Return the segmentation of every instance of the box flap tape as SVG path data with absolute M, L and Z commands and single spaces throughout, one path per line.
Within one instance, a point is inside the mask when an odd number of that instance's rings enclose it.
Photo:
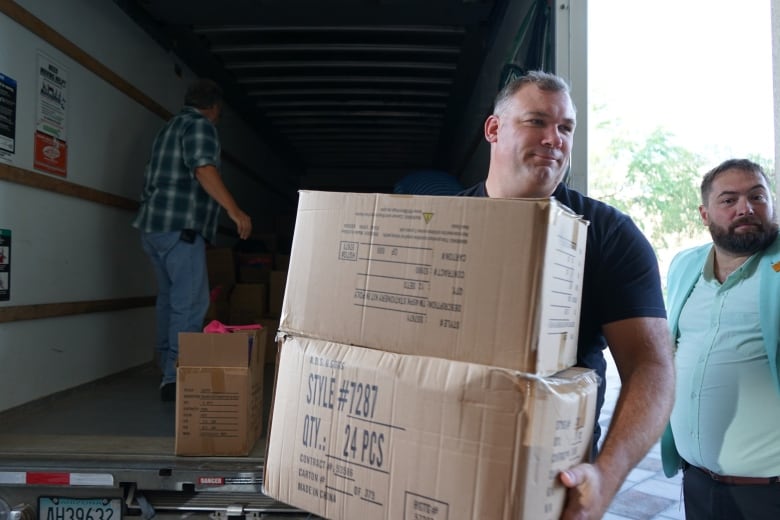
M 286 336 L 282 344 L 266 460 L 264 491 L 269 496 L 324 517 L 335 519 L 477 519 L 558 518 L 564 505 L 565 489 L 558 480 L 558 472 L 589 457 L 596 402 L 597 375 L 593 371 L 573 368 L 545 378 L 507 369 L 429 357 L 403 355 L 320 340 Z

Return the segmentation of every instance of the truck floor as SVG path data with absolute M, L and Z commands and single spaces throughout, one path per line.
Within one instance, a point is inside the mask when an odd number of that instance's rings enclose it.
M 174 455 L 175 429 L 175 403 L 160 401 L 159 374 L 155 366 L 148 364 L 0 413 L 0 490 L 4 486 L 2 475 L 31 472 L 111 474 L 116 485 L 115 493 L 123 493 L 129 507 L 140 507 L 134 497 L 143 496 L 156 512 L 169 514 L 198 511 L 235 511 L 236 504 L 244 514 L 280 515 L 285 518 L 302 512 L 263 495 L 261 490 L 266 444 L 265 435 L 256 443 L 252 452 L 246 457 L 182 457 Z M 263 424 L 267 426 L 273 387 L 274 367 L 266 365 L 265 376 Z M 33 495 L 85 493 L 95 495 L 99 490 L 82 490 L 45 487 L 27 490 Z M 213 486 L 214 479 L 224 484 Z
M 150 363 L 19 407 L 0 414 L 0 453 L 10 454 L 16 452 L 30 455 L 44 453 L 60 455 L 77 454 L 81 457 L 93 455 L 98 457 L 147 456 L 184 459 L 174 456 L 175 426 L 175 403 L 160 401 L 158 370 Z M 263 420 L 266 425 L 273 385 L 273 369 L 266 367 L 264 395 L 265 402 Z M 264 459 L 265 439 L 260 439 L 247 459 L 256 462 Z

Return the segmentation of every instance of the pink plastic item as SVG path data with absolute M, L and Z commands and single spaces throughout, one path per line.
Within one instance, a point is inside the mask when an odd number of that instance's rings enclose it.
M 238 330 L 253 330 L 262 329 L 262 326 L 258 324 L 240 325 L 226 325 L 217 320 L 213 320 L 204 327 L 203 332 L 206 333 L 231 333 Z

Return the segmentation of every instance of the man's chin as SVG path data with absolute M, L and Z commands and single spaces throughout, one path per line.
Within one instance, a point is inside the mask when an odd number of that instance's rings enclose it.
M 743 232 L 731 231 L 729 234 L 713 235 L 713 241 L 718 245 L 725 250 L 735 254 L 752 254 L 767 248 L 775 239 L 777 235 L 777 228 L 767 231 L 761 226 L 756 227 L 748 226 L 752 228 Z

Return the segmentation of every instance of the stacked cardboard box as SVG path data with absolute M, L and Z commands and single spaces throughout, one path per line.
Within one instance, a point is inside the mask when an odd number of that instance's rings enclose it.
M 280 329 L 294 335 L 312 337 L 406 354 L 423 355 L 498 366 L 546 376 L 575 365 L 587 223 L 553 199 L 512 200 L 460 197 L 439 197 L 301 192 Z
M 235 325 L 241 325 L 259 323 L 266 314 L 268 293 L 266 284 L 258 283 L 238 283 L 234 287 L 230 297 L 229 320 L 226 324 Z
M 209 248 L 206 252 L 206 262 L 210 293 L 210 305 L 205 318 L 206 323 L 215 320 L 226 323 L 229 319 L 230 305 L 230 296 L 236 283 L 235 258 L 232 248 Z
M 284 335 L 267 454 L 265 490 L 272 497 L 329 518 L 448 518 L 558 518 L 566 492 L 557 479 L 558 471 L 588 457 L 595 410 L 596 377 L 591 371 L 569 370 L 575 361 L 587 223 L 553 200 L 518 200 L 301 192 L 280 327 Z
M 211 295 L 211 303 L 205 318 L 205 323 L 216 320 L 229 325 L 261 324 L 268 332 L 268 352 L 265 358 L 267 364 L 276 362 L 276 351 L 273 338 L 278 329 L 289 263 L 289 250 L 291 238 L 286 238 L 284 228 L 277 233 L 257 233 L 247 242 L 238 242 L 234 248 L 227 247 L 211 248 L 207 250 L 207 265 Z
M 434 519 L 558 519 L 566 492 L 557 481 L 558 472 L 582 461 L 589 451 L 596 397 L 596 373 L 574 368 L 546 378 L 502 368 L 422 356 L 404 355 L 291 335 L 283 344 L 275 394 L 270 444 L 267 450 L 264 489 L 266 494 L 326 518 L 353 519 L 429 518 Z
M 277 355 L 274 338 L 277 331 L 288 262 L 284 254 L 277 251 L 280 233 L 255 233 L 248 242 L 238 242 L 235 247 L 209 247 L 205 253 L 211 300 L 204 324 L 216 320 L 228 325 L 262 325 L 262 330 L 224 334 L 180 333 L 180 350 L 177 379 L 175 454 L 180 455 L 227 456 L 249 454 L 262 432 L 264 363 L 276 363 Z M 280 257 L 284 272 L 273 263 Z

